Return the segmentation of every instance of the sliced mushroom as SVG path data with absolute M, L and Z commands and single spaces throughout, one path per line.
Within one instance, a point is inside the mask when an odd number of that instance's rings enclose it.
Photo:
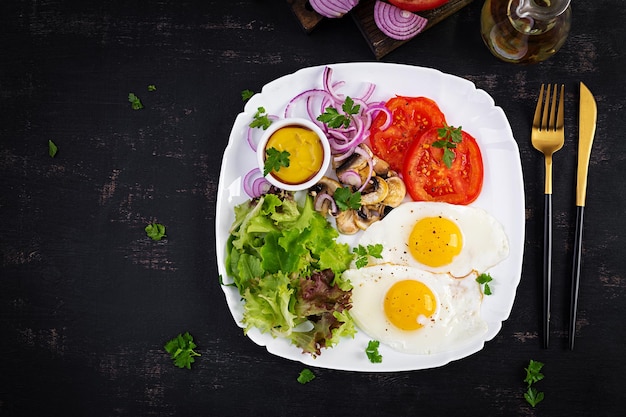
M 372 160 L 373 162 L 373 168 L 375 173 L 380 176 L 384 178 L 386 178 L 389 176 L 390 168 L 389 164 L 385 161 L 381 159 L 376 156 L 374 156 Z
M 387 196 L 381 202 L 386 205 L 394 208 L 399 206 L 405 198 L 406 194 L 406 188 L 405 184 L 401 178 L 397 176 L 392 176 L 385 180 L 388 186 L 389 190 Z
M 325 215 L 328 214 L 335 215 L 336 208 L 333 203 L 332 197 L 337 188 L 341 188 L 341 184 L 337 181 L 331 178 L 324 176 L 319 182 L 309 189 L 309 194 L 314 197 L 314 206 L 317 211 Z
M 357 215 L 356 210 L 351 209 L 349 210 L 339 212 L 336 218 L 336 223 L 338 231 L 343 234 L 350 235 L 357 233 L 360 230 L 356 223 L 357 219 Z
M 344 173 L 351 170 L 358 172 L 364 167 L 366 167 L 368 163 L 367 158 L 360 154 L 355 152 L 351 155 L 342 163 L 336 169 L 336 174 L 340 179 Z
M 374 205 L 383 201 L 387 196 L 389 191 L 389 187 L 386 181 L 379 177 L 375 176 L 371 178 L 370 182 L 361 195 L 361 205 Z
M 357 215 L 355 221 L 358 228 L 362 230 L 366 230 L 369 226 L 382 218 L 383 214 L 379 209 L 385 208 L 381 206 L 362 206 L 357 212 L 356 210 Z

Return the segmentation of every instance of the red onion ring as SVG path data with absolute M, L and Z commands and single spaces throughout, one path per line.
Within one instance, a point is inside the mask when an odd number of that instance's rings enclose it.
M 259 140 L 262 135 L 264 129 L 254 128 L 248 127 L 247 136 L 247 141 L 251 149 L 256 152 Z M 268 119 L 273 122 L 279 120 L 279 117 L 275 115 L 267 115 Z
M 317 197 L 315 201 L 316 201 L 314 206 L 315 210 L 319 212 L 322 208 L 325 201 L 329 201 L 331 207 L 330 209 L 331 215 L 336 215 L 338 210 L 337 211 L 337 206 L 335 201 L 334 199 L 330 194 L 326 193 L 320 193 Z
M 343 161 L 349 157 L 354 153 L 354 148 L 352 148 L 347 151 L 343 153 L 336 154 L 333 158 L 333 160 L 335 163 L 339 163 Z
M 360 174 L 356 170 L 350 169 L 341 173 L 338 177 L 339 181 L 343 184 L 349 185 L 355 187 L 362 187 L 362 182 Z
M 380 128 L 381 130 L 385 130 L 391 125 L 392 121 L 392 115 L 390 110 L 386 107 L 385 102 L 378 102 L 380 103 L 370 104 L 367 110 L 367 113 L 372 114 L 372 117 L 376 117 L 379 112 L 384 112 L 387 116 L 384 124 Z
M 353 150 L 357 153 L 362 156 L 367 160 L 368 164 L 368 174 L 365 181 L 364 180 L 361 186 L 357 191 L 362 192 L 368 184 L 373 174 L 373 162 L 372 157 L 366 150 L 361 147 L 357 147 Z
M 267 192 L 271 186 L 269 182 L 263 177 L 261 172 L 259 168 L 254 168 L 245 175 L 243 179 L 243 186 L 244 190 L 248 196 L 252 198 L 256 198 Z
M 391 4 L 377 0 L 374 7 L 374 19 L 377 26 L 384 34 L 393 39 L 400 40 L 407 40 L 412 38 L 422 31 L 428 22 L 427 19 L 414 13 L 403 10 Z

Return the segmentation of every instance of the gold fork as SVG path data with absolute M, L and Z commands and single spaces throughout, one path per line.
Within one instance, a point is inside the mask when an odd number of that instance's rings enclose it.
M 557 107 L 557 85 L 553 85 L 553 92 L 551 101 L 551 87 L 549 83 L 545 89 L 545 103 L 543 99 L 544 93 L 544 86 L 542 83 L 534 116 L 531 134 L 532 146 L 545 155 L 544 232 L 543 263 L 543 346 L 547 349 L 549 342 L 549 334 L 552 257 L 552 154 L 561 149 L 564 143 L 564 84 L 560 89 L 560 94 Z

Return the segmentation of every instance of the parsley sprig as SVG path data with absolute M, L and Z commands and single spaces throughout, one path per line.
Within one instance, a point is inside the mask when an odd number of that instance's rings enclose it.
M 534 407 L 540 402 L 544 399 L 544 393 L 539 391 L 535 388 L 532 385 L 544 378 L 544 374 L 540 372 L 544 365 L 545 364 L 531 359 L 529 362 L 528 367 L 525 368 L 526 376 L 524 380 L 527 384 L 527 390 L 524 394 L 524 397 L 529 404 Z
M 191 369 L 191 364 L 196 361 L 193 357 L 202 356 L 194 350 L 197 346 L 194 342 L 192 337 L 187 331 L 186 333 L 177 335 L 177 336 L 165 344 L 164 348 L 170 355 L 177 367 Z
M 364 267 L 368 264 L 368 256 L 371 256 L 375 258 L 382 259 L 383 244 L 372 244 L 365 246 L 359 245 L 352 250 L 357 256 L 355 261 L 357 269 Z
M 347 96 L 342 106 L 343 113 L 338 111 L 335 107 L 326 107 L 325 112 L 318 116 L 317 120 L 324 123 L 331 128 L 339 128 L 343 126 L 345 128 L 349 127 L 354 115 L 358 114 L 360 110 L 360 105 L 355 105 L 353 100 L 351 97 Z
M 247 101 L 248 100 L 255 94 L 254 91 L 247 89 L 245 89 L 241 91 L 241 96 L 243 101 Z
M 290 159 L 289 161 L 290 153 L 287 151 L 280 151 L 274 147 L 266 149 L 266 157 L 264 165 L 264 176 L 268 175 L 272 171 L 278 172 L 282 167 L 290 167 Z
M 134 110 L 138 110 L 143 108 L 144 107 L 138 96 L 137 97 L 134 93 L 130 92 L 128 95 L 128 100 L 131 104 L 131 108 Z
M 383 358 L 378 349 L 379 349 L 380 342 L 376 340 L 370 340 L 365 351 L 367 356 L 371 363 L 381 363 Z
M 267 113 L 264 107 L 258 107 L 252 121 L 249 125 L 249 127 L 254 128 L 261 128 L 265 130 L 270 126 L 272 122 L 269 118 Z
M 462 129 L 460 126 L 456 128 L 446 124 L 437 130 L 439 140 L 433 142 L 432 146 L 436 148 L 444 148 L 444 153 L 442 159 L 447 168 L 451 168 L 453 162 L 456 156 L 452 149 L 456 148 L 457 144 L 462 141 Z
M 335 202 L 337 206 L 340 210 L 357 209 L 361 208 L 361 192 L 358 191 L 354 192 L 348 187 L 342 187 L 335 190 L 334 195 Z
M 489 273 L 483 273 L 477 277 L 476 280 L 480 285 L 484 285 L 483 290 L 483 294 L 486 295 L 491 295 L 492 293 L 491 287 L 489 285 L 489 281 L 490 283 L 493 279 Z
M 49 156 L 53 158 L 54 158 L 58 150 L 58 148 L 56 144 L 51 140 L 48 140 Z
M 304 368 L 300 373 L 297 379 L 297 381 L 301 384 L 305 384 L 313 380 L 315 377 L 314 373 L 309 369 L 308 368 Z
M 165 235 L 166 230 L 165 226 L 159 223 L 149 223 L 145 228 L 146 235 L 152 239 L 157 241 L 162 239 L 166 234 Z

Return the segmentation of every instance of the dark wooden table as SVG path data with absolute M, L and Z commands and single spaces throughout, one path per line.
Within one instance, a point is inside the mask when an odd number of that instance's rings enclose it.
M 568 41 L 554 58 L 534 66 L 507 65 L 492 57 L 480 39 L 479 20 L 482 1 L 478 0 L 384 57 L 382 61 L 432 67 L 470 80 L 489 93 L 507 114 L 521 153 L 526 195 L 526 239 L 522 278 L 512 312 L 499 334 L 478 353 L 437 369 L 394 373 L 364 373 L 314 369 L 317 379 L 303 386 L 295 380 L 303 364 L 275 357 L 251 342 L 233 322 L 218 282 L 214 224 L 217 186 L 222 155 L 235 117 L 242 109 L 241 90 L 259 90 L 265 83 L 306 66 L 376 60 L 351 18 L 324 22 L 305 35 L 285 1 L 29 1 L 0 1 L 0 365 L 0 416 L 365 416 L 451 415 L 492 416 L 614 416 L 623 414 L 626 329 L 626 264 L 621 241 L 626 234 L 626 198 L 625 81 L 626 10 L 620 0 L 573 1 L 573 25 Z M 552 342 L 548 349 L 541 349 L 539 288 L 541 272 L 543 200 L 543 159 L 530 145 L 530 121 L 541 82 L 562 82 L 567 86 L 566 145 L 555 157 L 554 198 L 554 264 Z M 578 83 L 582 80 L 595 95 L 599 108 L 597 133 L 590 164 L 576 350 L 566 349 L 573 233 L 578 106 Z M 166 340 L 184 330 L 193 333 L 201 354 L 191 370 L 175 368 L 162 346 Z M 544 362 L 545 379 L 537 386 L 546 396 L 534 410 L 524 400 L 524 368 L 530 358 Z M 152 220 L 167 225 L 167 238 L 158 242 L 147 239 L 143 227 Z M 133 111 L 126 97 L 132 91 L 143 101 L 143 110 Z M 49 139 L 59 147 L 54 159 L 48 155 Z

